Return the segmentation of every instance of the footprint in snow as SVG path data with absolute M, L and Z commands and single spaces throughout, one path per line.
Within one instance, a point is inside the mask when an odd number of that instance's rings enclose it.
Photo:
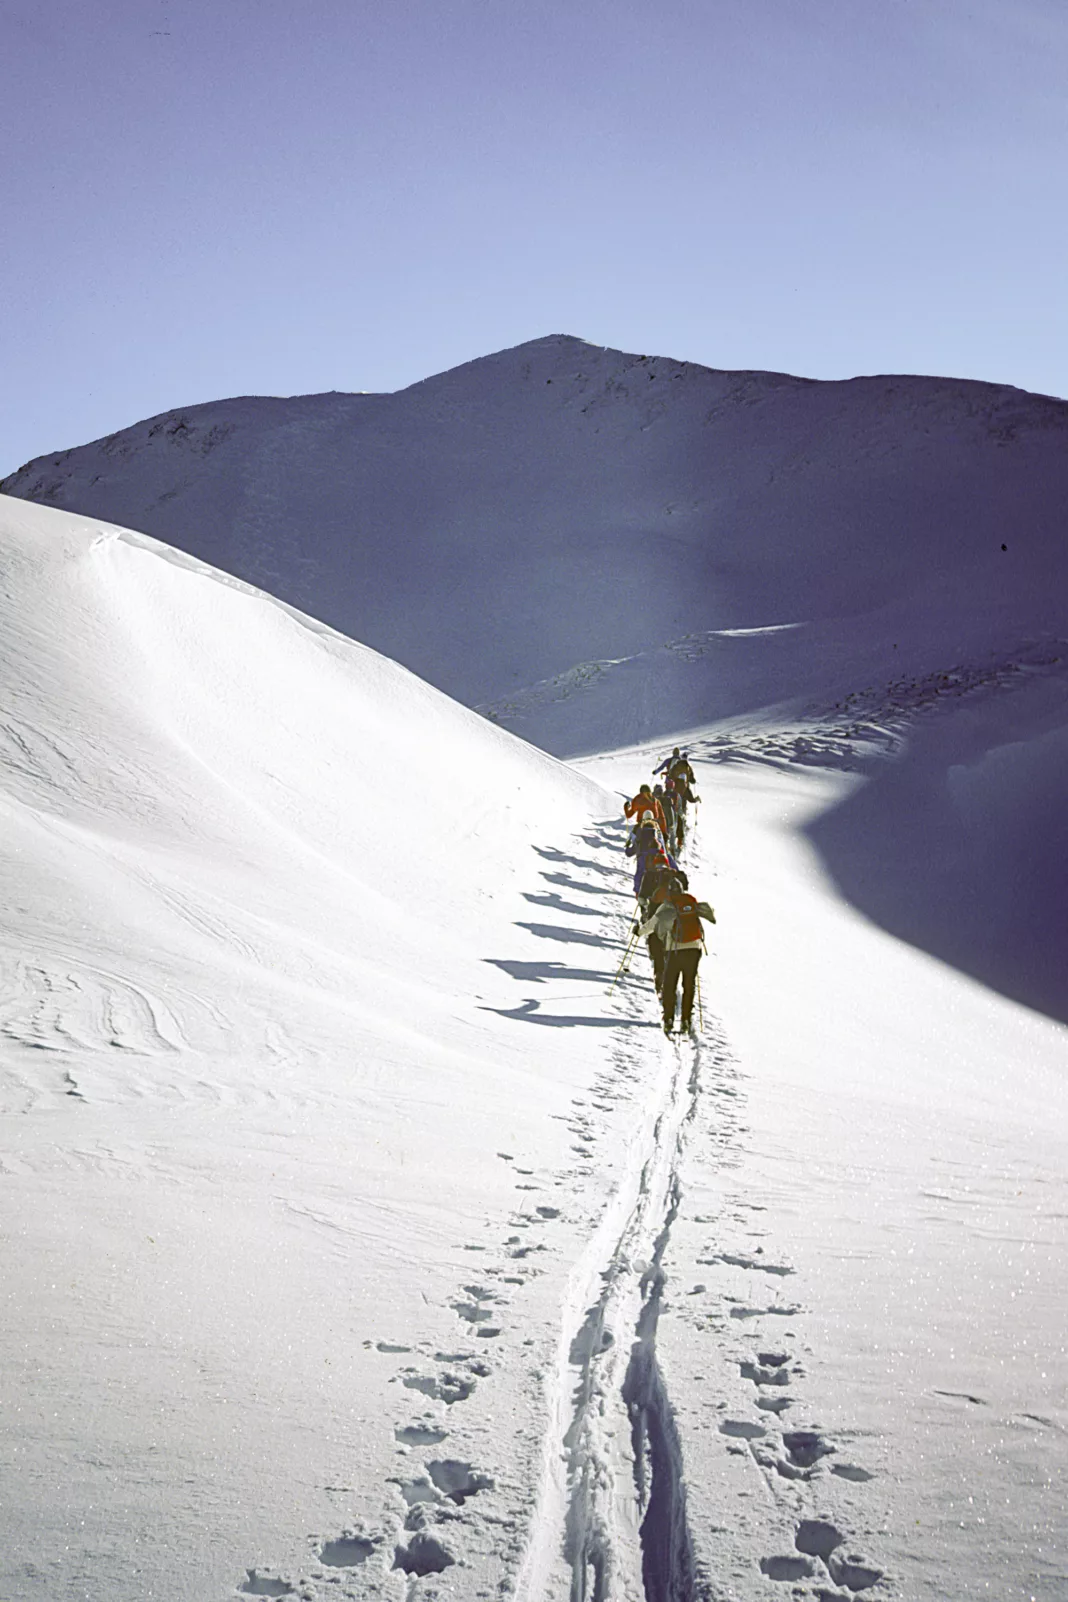
M 474 1469 L 471 1464 L 457 1459 L 436 1459 L 426 1462 L 426 1475 L 412 1479 L 395 1481 L 407 1507 L 411 1510 L 405 1526 L 409 1529 L 425 1528 L 434 1516 L 433 1509 L 446 1501 L 460 1507 L 473 1496 L 497 1487 L 493 1477 Z
M 817 1431 L 798 1430 L 785 1432 L 782 1437 L 783 1447 L 791 1464 L 798 1468 L 805 1469 L 813 1467 L 823 1456 L 835 1453 L 838 1447 L 828 1441 Z
M 469 1302 L 455 1302 L 450 1304 L 460 1319 L 472 1324 L 476 1324 L 490 1320 L 494 1315 L 493 1311 Z
M 845 1538 L 839 1530 L 829 1521 L 820 1519 L 801 1520 L 795 1533 L 795 1546 L 799 1552 L 825 1560 L 839 1547 L 844 1544 Z
M 758 1423 L 746 1420 L 724 1419 L 719 1426 L 719 1432 L 725 1436 L 752 1440 L 762 1438 L 767 1435 L 766 1427 Z
M 470 1372 L 479 1377 L 486 1378 L 492 1373 L 491 1367 L 482 1359 L 469 1352 L 449 1353 L 438 1351 L 433 1354 L 433 1360 L 438 1363 L 450 1367 L 459 1364 L 465 1366 Z
M 756 1398 L 756 1405 L 761 1409 L 777 1415 L 787 1410 L 794 1405 L 792 1398 L 786 1395 L 770 1396 L 761 1395 Z
M 376 1549 L 376 1542 L 362 1536 L 348 1534 L 325 1542 L 320 1550 L 319 1557 L 321 1562 L 331 1567 L 354 1567 L 362 1565 L 373 1555 Z
M 443 1572 L 458 1561 L 446 1544 L 422 1530 L 413 1535 L 407 1546 L 396 1546 L 393 1568 L 418 1577 Z
M 447 1431 L 433 1424 L 414 1424 L 394 1427 L 395 1440 L 401 1445 L 409 1447 L 437 1445 L 447 1437 Z
M 405 1481 L 395 1481 L 408 1510 L 404 1522 L 405 1530 L 412 1531 L 424 1529 L 434 1520 L 433 1508 L 442 1499 L 427 1477 Z
M 417 1391 L 431 1398 L 443 1401 L 448 1407 L 467 1399 L 475 1389 L 475 1380 L 450 1372 L 445 1372 L 438 1376 L 414 1374 L 405 1375 L 402 1379 L 402 1383 L 405 1388 Z
M 469 1498 L 487 1490 L 496 1489 L 496 1481 L 490 1476 L 473 1468 L 471 1464 L 460 1460 L 445 1459 L 427 1461 L 426 1466 L 429 1477 L 437 1491 L 461 1507 Z
M 841 1554 L 836 1551 L 827 1559 L 827 1566 L 833 1580 L 854 1593 L 874 1586 L 882 1577 L 883 1571 L 867 1562 L 864 1558 L 855 1553 Z
M 379 1537 L 372 1538 L 350 1531 L 323 1543 L 318 1552 L 318 1560 L 325 1565 L 337 1568 L 355 1568 L 364 1564 L 376 1551 L 381 1542 Z M 236 1588 L 240 1595 L 280 1598 L 298 1595 L 298 1584 L 280 1577 L 251 1568 L 246 1570 L 246 1580 Z M 308 1595 L 306 1587 L 301 1581 L 300 1595 Z
M 295 1595 L 297 1587 L 281 1579 L 263 1574 L 254 1568 L 246 1570 L 247 1579 L 237 1588 L 240 1594 L 276 1598 Z
M 757 1387 L 780 1386 L 785 1387 L 791 1383 L 791 1372 L 784 1367 L 767 1365 L 746 1360 L 738 1364 L 742 1378 L 750 1380 Z
M 808 1557 L 790 1555 L 760 1558 L 760 1569 L 770 1579 L 783 1582 L 800 1580 L 812 1577 L 816 1572 L 816 1565 Z

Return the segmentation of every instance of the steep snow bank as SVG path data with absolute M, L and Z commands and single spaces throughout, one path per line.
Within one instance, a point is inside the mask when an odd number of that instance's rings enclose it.
M 396 1476 L 411 1449 L 436 1442 L 460 1488 L 484 1472 L 495 1518 L 515 1524 L 511 1545 L 486 1541 L 477 1517 L 449 1537 L 450 1560 L 506 1568 L 523 1533 L 523 1478 L 541 1453 L 540 1398 L 532 1368 L 556 1342 L 555 1295 L 568 1268 L 576 1230 L 546 1174 L 575 1169 L 570 1097 L 604 1066 L 608 1030 L 580 1044 L 567 999 L 547 1009 L 565 1029 L 516 1027 L 514 970 L 555 978 L 566 942 L 577 941 L 600 994 L 617 960 L 614 934 L 579 883 L 576 930 L 566 928 L 568 866 L 606 850 L 590 820 L 617 810 L 596 786 L 453 704 L 400 667 L 145 537 L 7 499 L 0 530 L 0 848 L 6 907 L 0 942 L 0 1121 L 6 1238 L 0 1342 L 6 1465 L 0 1592 L 37 1602 L 78 1595 L 194 1601 L 231 1592 L 250 1567 L 366 1558 L 390 1596 L 394 1545 L 408 1549 Z M 534 1241 L 541 1229 L 558 1247 L 536 1285 L 505 1236 Z M 588 1181 L 581 1207 L 597 1206 L 608 1180 Z M 529 1288 L 520 1318 L 506 1304 Z
M 1065 628 L 1066 554 L 1061 510 L 1068 492 L 1068 404 L 1001 387 L 943 379 L 882 377 L 823 384 L 767 373 L 731 373 L 593 347 L 555 336 L 473 362 L 394 395 L 232 399 L 165 414 L 91 445 L 32 462 L 4 482 L 6 492 L 141 528 L 268 590 L 399 660 L 468 704 L 483 703 L 549 750 L 578 753 L 782 701 L 784 689 L 802 696 L 858 687 L 890 672 L 933 670 L 965 647 L 972 656 L 1015 649 L 1022 639 Z M 696 650 L 686 636 L 792 624 L 798 637 Z M 642 656 L 637 679 L 619 660 Z
M 842 891 L 876 923 L 1015 999 L 1068 1023 L 1068 814 L 1068 656 L 1059 663 L 1016 677 L 998 691 L 940 704 L 916 727 L 896 761 L 872 764 L 869 782 L 810 824 L 809 833 Z

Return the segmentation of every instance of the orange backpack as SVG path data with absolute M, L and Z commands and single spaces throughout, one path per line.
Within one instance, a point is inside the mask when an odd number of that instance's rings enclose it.
M 666 899 L 675 908 L 676 918 L 673 934 L 674 947 L 704 940 L 700 917 L 697 912 L 698 900 L 688 892 L 670 894 Z

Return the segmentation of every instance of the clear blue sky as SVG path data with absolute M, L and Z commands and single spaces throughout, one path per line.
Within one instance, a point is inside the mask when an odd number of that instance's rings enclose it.
M 978 377 L 1068 396 L 1068 3 L 1064 0 L 287 0 L 0 0 L 5 58 L 0 175 L 0 472 L 172 407 L 231 394 L 393 389 L 478 355 L 554 331 L 721 367 L 780 369 L 823 378 L 899 370 Z

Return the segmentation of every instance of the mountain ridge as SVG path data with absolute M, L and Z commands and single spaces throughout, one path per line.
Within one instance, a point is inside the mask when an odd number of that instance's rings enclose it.
M 552 335 L 460 365 L 394 393 L 232 398 L 158 414 L 98 442 L 34 460 L 0 484 L 5 493 L 139 529 L 279 597 L 402 663 L 468 705 L 500 705 L 584 664 L 656 652 L 690 635 L 795 625 L 806 645 L 788 664 L 792 687 L 805 694 L 843 693 L 890 671 L 933 672 L 948 649 L 978 658 L 1062 626 L 1067 561 L 1060 508 L 1068 497 L 1068 402 L 976 381 L 886 375 L 827 382 L 774 373 L 731 372 L 593 346 L 572 336 Z M 753 678 L 731 659 L 694 667 L 677 693 L 687 705 L 647 711 L 636 738 L 752 708 Z M 595 705 L 582 728 L 550 703 L 516 728 L 560 756 L 598 748 Z

